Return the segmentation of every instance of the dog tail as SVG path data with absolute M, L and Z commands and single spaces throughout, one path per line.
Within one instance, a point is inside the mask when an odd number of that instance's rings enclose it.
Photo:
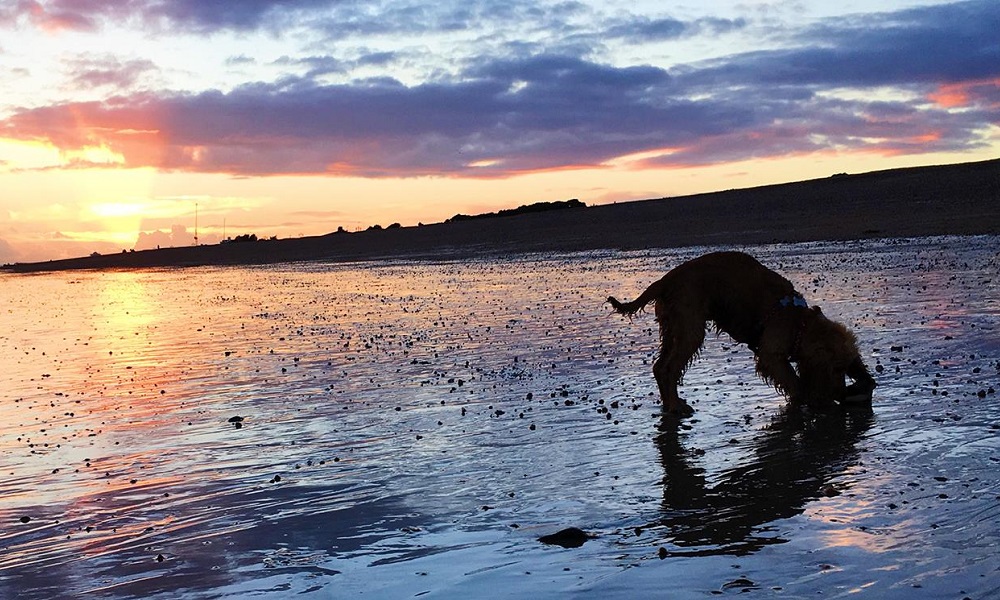
M 623 303 L 610 295 L 606 301 L 611 304 L 616 313 L 626 316 L 631 317 L 641 310 L 647 305 L 663 295 L 664 287 L 664 281 L 661 279 L 648 287 L 639 297 L 632 301 Z

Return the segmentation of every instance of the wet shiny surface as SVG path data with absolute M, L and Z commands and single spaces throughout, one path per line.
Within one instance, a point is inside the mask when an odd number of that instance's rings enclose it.
M 0 276 L 0 391 L 0 598 L 138 597 L 186 598 L 301 597 L 549 597 L 567 594 L 628 598 L 661 592 L 666 581 L 677 598 L 754 591 L 784 597 L 993 597 L 1000 593 L 1000 401 L 1000 261 L 997 237 L 755 247 L 749 251 L 793 280 L 809 301 L 854 329 L 879 382 L 873 410 L 803 419 L 754 376 L 750 352 L 725 337 L 710 337 L 681 390 L 697 413 L 679 427 L 661 426 L 650 367 L 657 346 L 651 313 L 629 322 L 609 314 L 606 296 L 633 297 L 671 266 L 706 250 L 542 255 L 469 263 L 313 264 L 265 267 Z M 573 550 L 540 544 L 537 537 L 575 526 L 597 536 Z

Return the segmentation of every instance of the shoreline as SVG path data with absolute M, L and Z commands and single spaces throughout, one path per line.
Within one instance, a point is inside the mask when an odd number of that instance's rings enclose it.
M 86 269 L 128 269 L 222 265 L 246 265 L 323 260 L 349 262 L 363 260 L 421 258 L 467 258 L 492 255 L 608 249 L 629 250 L 731 244 L 747 245 L 800 242 L 1000 233 L 1000 159 L 970 163 L 897 169 L 853 175 L 840 174 L 822 179 L 692 195 L 406 227 L 296 238 L 161 249 L 7 265 L 2 269 L 18 273 Z

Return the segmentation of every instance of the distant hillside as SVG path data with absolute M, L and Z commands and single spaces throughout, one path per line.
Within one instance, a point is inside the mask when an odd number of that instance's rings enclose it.
M 449 223 L 479 219 L 501 217 L 515 216 L 519 215 L 575 208 L 585 208 L 586 204 L 577 199 L 566 200 L 568 201 L 539 202 L 528 205 L 523 205 L 513 209 L 506 209 L 495 212 L 485 213 L 474 215 L 457 214 L 451 218 L 446 220 L 445 223 Z
M 411 227 L 392 226 L 351 233 L 343 232 L 310 237 L 140 251 L 74 259 L 11 265 L 5 268 L 19 272 L 72 269 L 134 268 L 256 264 L 314 260 L 341 261 L 412 259 L 461 260 L 477 256 L 497 256 L 529 252 L 566 252 L 602 249 L 627 250 L 691 246 L 709 247 L 782 243 L 822 240 L 849 240 L 948 235 L 1000 234 L 1000 159 L 963 164 L 889 170 L 852 175 L 838 174 L 820 179 L 671 198 L 589 206 L 573 201 L 532 205 L 488 215 L 453 218 L 444 223 Z

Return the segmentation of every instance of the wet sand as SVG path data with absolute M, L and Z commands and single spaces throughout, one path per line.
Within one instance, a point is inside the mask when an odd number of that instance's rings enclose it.
M 466 258 L 536 252 L 560 252 L 604 249 L 627 250 L 722 244 L 752 244 L 1000 233 L 1000 160 L 966 164 L 894 170 L 855 175 L 839 175 L 811 181 L 673 198 L 632 202 L 469 221 L 282 240 L 154 250 L 75 259 L 13 265 L 12 270 L 23 272 L 70 269 L 119 268 L 277 263 L 308 260 L 348 261 L 390 258 Z
M 1000 342 L 1000 247 L 996 236 L 763 245 L 746 249 L 790 278 L 812 303 L 852 327 L 879 382 L 873 407 L 805 419 L 755 376 L 751 352 L 723 336 L 709 336 L 681 391 L 697 412 L 682 424 L 662 422 L 650 369 L 658 338 L 651 313 L 627 320 L 610 314 L 604 297 L 633 295 L 671 266 L 717 246 L 677 250 L 524 255 L 467 261 L 311 262 L 267 266 L 1 274 L 0 369 L 0 597 L 26 600 L 82 597 L 202 600 L 256 598 L 703 598 L 751 591 L 768 598 L 996 598 L 1000 592 Z M 588 535 L 576 549 L 544 544 L 538 539 L 574 526 Z

